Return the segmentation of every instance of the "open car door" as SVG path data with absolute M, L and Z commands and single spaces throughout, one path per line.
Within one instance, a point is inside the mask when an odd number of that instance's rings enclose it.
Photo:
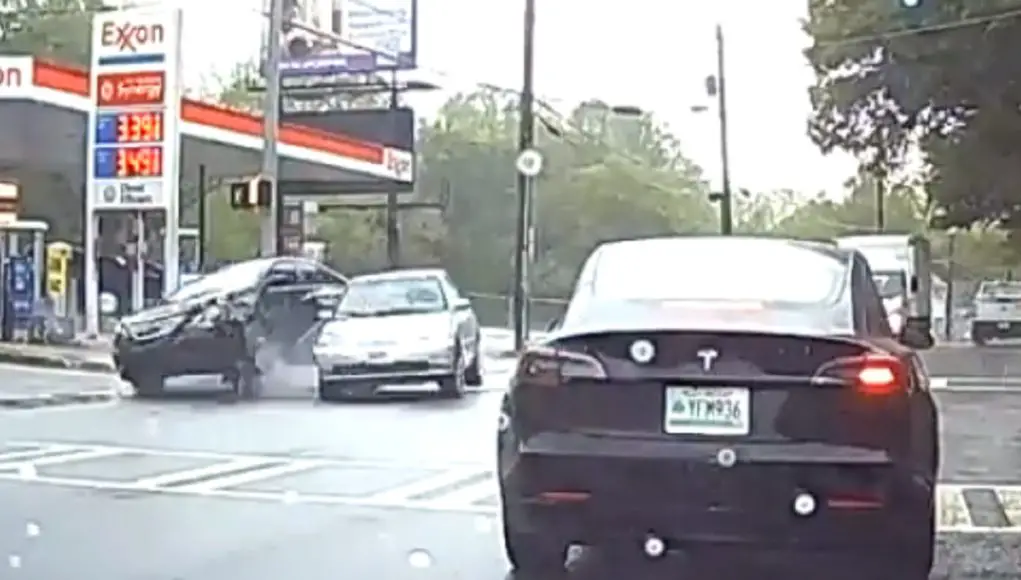
M 317 280 L 315 275 L 302 271 L 304 264 L 282 264 L 270 272 L 258 295 L 256 307 L 256 319 L 261 327 L 262 345 L 290 363 L 311 363 L 311 347 L 324 317 L 321 312 L 331 301 L 338 303 L 344 289 L 341 279 L 334 281 Z

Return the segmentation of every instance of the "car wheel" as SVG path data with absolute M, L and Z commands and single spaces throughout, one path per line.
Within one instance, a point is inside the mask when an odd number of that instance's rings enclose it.
M 483 383 L 483 379 L 481 367 L 481 354 L 477 345 L 472 362 L 465 371 L 465 381 L 468 386 L 481 386 Z M 476 339 L 476 345 L 479 344 L 478 339 Z
M 565 573 L 566 544 L 539 532 L 521 530 L 516 528 L 505 504 L 503 508 L 503 536 L 506 557 L 513 571 L 528 578 L 555 578 Z
M 137 375 L 126 373 L 129 378 L 127 380 L 132 385 L 136 397 L 141 398 L 155 398 L 164 395 L 165 377 L 155 374 L 149 374 Z
M 447 398 L 454 398 L 458 399 L 463 397 L 465 393 L 466 381 L 466 370 L 461 352 L 460 343 L 455 346 L 455 359 L 453 362 L 453 375 L 443 378 L 440 382 L 440 396 Z
M 973 327 L 971 331 L 971 338 L 974 345 L 980 346 L 984 346 L 986 343 L 986 338 L 983 331 L 981 329 Z
M 934 560 L 936 533 L 935 501 L 930 501 L 925 509 L 925 513 L 914 517 L 907 516 L 903 522 L 913 524 L 919 524 L 905 531 L 909 534 L 907 540 L 897 552 L 888 556 L 882 563 L 882 573 L 879 577 L 894 580 L 927 580 L 930 576 Z
M 328 403 L 335 403 L 340 402 L 345 398 L 343 394 L 343 389 L 335 386 L 324 384 L 320 373 L 317 374 L 316 399 L 321 402 Z

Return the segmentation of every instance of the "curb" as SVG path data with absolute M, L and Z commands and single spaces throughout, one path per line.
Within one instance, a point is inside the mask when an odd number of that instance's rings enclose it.
M 114 373 L 115 369 L 112 363 L 100 361 L 78 359 L 52 355 L 6 351 L 0 350 L 0 363 L 46 368 L 72 370 L 101 373 Z
M 107 402 L 119 399 L 121 395 L 115 390 L 103 390 L 101 391 L 92 391 L 65 393 L 45 393 L 34 395 L 5 395 L 0 392 L 0 409 L 19 410 L 28 410 L 46 407 L 51 407 L 80 404 Z

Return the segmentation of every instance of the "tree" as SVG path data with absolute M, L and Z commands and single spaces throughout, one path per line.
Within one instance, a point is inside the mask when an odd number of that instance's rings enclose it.
M 536 185 L 537 261 L 533 267 L 533 287 L 538 294 L 557 295 L 566 293 L 584 257 L 601 241 L 647 235 L 715 230 L 715 211 L 708 201 L 708 188 L 698 168 L 681 154 L 677 140 L 664 131 L 650 115 L 635 119 L 615 116 L 603 102 L 592 101 L 584 103 L 565 118 L 550 123 L 557 131 L 539 133 L 538 146 L 547 160 Z M 517 204 L 514 162 L 516 155 L 517 106 L 514 98 L 486 90 L 455 96 L 442 107 L 436 119 L 420 130 L 420 194 L 431 195 L 448 182 L 452 190 L 450 209 L 443 215 L 446 229 L 442 261 L 464 285 L 473 290 L 502 293 L 508 290 L 514 253 Z
M 108 7 L 100 0 L 12 0 L 4 3 L 10 10 L 0 20 L 4 34 L 0 38 L 0 53 L 29 55 L 62 63 L 86 67 L 90 62 L 91 26 L 93 14 Z
M 4 3 L 5 10 L 0 15 L 0 53 L 7 55 L 27 55 L 85 67 L 90 63 L 90 36 L 92 15 L 104 7 L 100 0 L 44 0 L 11 0 Z M 7 170 L 8 176 L 17 179 L 22 189 L 22 216 L 26 219 L 40 219 L 50 224 L 51 238 L 69 240 L 76 243 L 82 239 L 83 221 L 80 184 L 72 183 L 73 176 L 51 174 L 25 167 L 18 167 Z M 105 233 L 113 232 L 113 228 L 104 228 Z
M 817 79 L 810 92 L 814 110 L 808 132 L 822 150 L 843 149 L 859 155 L 873 172 L 886 177 L 901 165 L 912 144 L 918 143 L 932 168 L 927 190 L 934 205 L 944 210 L 944 225 L 969 225 L 975 222 L 1016 221 L 1021 195 L 1014 185 L 1021 177 L 1021 118 L 1018 114 L 1015 83 L 1021 76 L 1021 62 L 1015 56 L 1021 48 L 1021 20 L 1016 16 L 1021 0 L 992 0 L 984 3 L 961 0 L 924 0 L 919 8 L 910 9 L 893 0 L 811 0 L 806 28 L 814 43 L 806 52 Z

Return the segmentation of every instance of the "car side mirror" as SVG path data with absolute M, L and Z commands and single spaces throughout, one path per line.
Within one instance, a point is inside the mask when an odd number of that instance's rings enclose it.
M 459 311 L 466 311 L 472 309 L 472 304 L 470 300 L 466 298 L 458 298 L 453 301 L 453 306 L 454 310 Z
M 904 321 L 901 331 L 898 336 L 898 341 L 902 344 L 916 350 L 924 350 L 931 349 L 935 344 L 932 332 L 932 323 L 929 318 L 911 317 Z
M 546 324 L 545 329 L 546 332 L 552 332 L 559 328 L 561 324 L 561 321 L 559 317 L 555 317 Z

